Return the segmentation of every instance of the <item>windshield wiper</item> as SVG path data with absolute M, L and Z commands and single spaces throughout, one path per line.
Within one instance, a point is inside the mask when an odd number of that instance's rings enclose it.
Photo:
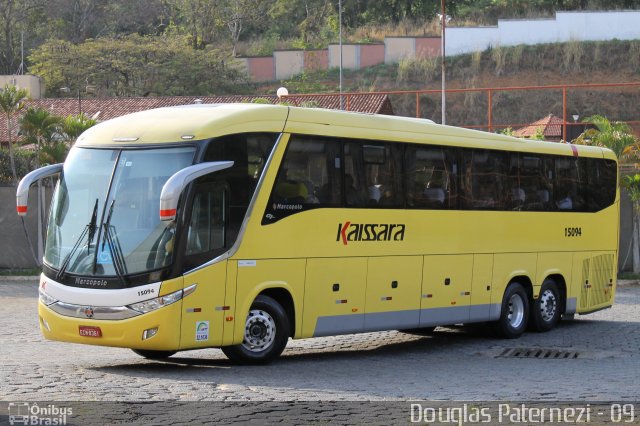
M 111 202 L 107 219 L 103 225 L 104 229 L 104 237 L 101 249 L 104 250 L 105 243 L 107 245 L 113 262 L 114 268 L 116 274 L 123 284 L 126 284 L 124 277 L 128 273 L 121 246 L 119 240 L 115 231 L 115 227 L 110 224 L 114 208 L 115 199 Z
M 66 271 L 71 260 L 73 256 L 80 246 L 86 235 L 88 234 L 87 247 L 87 255 L 89 254 L 91 241 L 92 241 L 95 234 L 97 227 L 96 225 L 97 217 L 98 204 L 99 202 L 97 197 L 96 199 L 91 217 L 90 222 L 87 224 L 72 248 L 64 260 L 56 276 L 56 280 L 59 281 Z

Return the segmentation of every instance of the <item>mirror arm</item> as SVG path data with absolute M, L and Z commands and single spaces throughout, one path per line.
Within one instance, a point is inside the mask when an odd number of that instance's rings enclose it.
M 45 166 L 30 172 L 21 179 L 16 192 L 16 206 L 17 214 L 21 216 L 26 216 L 28 207 L 28 199 L 30 186 L 37 181 L 55 174 L 61 173 L 63 169 L 63 163 Z

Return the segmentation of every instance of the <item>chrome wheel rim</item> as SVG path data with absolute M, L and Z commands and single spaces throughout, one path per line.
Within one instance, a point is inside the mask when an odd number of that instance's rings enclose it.
M 245 325 L 244 339 L 242 345 L 244 348 L 252 352 L 262 352 L 274 343 L 276 332 L 276 326 L 273 317 L 268 313 L 262 310 L 251 310 L 248 315 Z
M 520 327 L 524 320 L 524 311 L 525 311 L 523 299 L 517 294 L 513 294 L 510 298 L 508 304 L 508 313 L 507 318 L 510 326 L 516 329 Z
M 543 321 L 548 322 L 552 321 L 555 316 L 557 308 L 557 300 L 554 292 L 547 288 L 540 296 L 540 300 L 539 304 L 541 317 Z

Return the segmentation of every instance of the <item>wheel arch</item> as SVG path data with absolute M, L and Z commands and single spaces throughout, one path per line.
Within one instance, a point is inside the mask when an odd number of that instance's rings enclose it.
M 266 296 L 272 298 L 282 306 L 288 316 L 290 325 L 289 336 L 294 337 L 296 328 L 295 305 L 292 295 L 286 288 L 280 287 L 271 287 L 262 290 L 258 295 Z
M 560 294 L 560 303 L 561 313 L 567 312 L 567 290 L 566 281 L 563 275 L 558 273 L 552 273 L 547 276 L 542 282 L 542 284 L 547 281 L 551 281 L 555 283 L 557 287 Z
M 507 287 L 513 283 L 516 282 L 522 285 L 527 293 L 530 303 L 533 299 L 533 287 L 532 280 L 527 275 L 521 274 L 520 275 L 516 275 L 510 278 L 509 283 L 508 281 Z M 505 290 L 506 292 L 506 287 Z

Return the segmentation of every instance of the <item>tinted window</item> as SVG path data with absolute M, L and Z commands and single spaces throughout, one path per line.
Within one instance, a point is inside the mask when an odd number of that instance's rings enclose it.
M 442 209 L 451 209 L 457 207 L 457 180 L 454 150 L 448 148 L 413 145 L 407 145 L 405 152 L 405 198 L 408 207 L 413 208 Z
M 512 153 L 510 161 L 509 180 L 510 185 L 509 192 L 509 199 L 511 210 L 545 211 L 553 209 L 553 162 L 551 158 L 534 154 L 522 153 Z
M 340 144 L 337 140 L 307 136 L 292 136 L 277 176 L 263 223 L 269 223 L 303 210 L 321 207 L 338 207 L 341 202 L 341 190 L 342 186 L 340 169 Z
M 360 207 L 403 207 L 402 174 L 402 167 L 401 144 L 387 144 L 376 142 L 347 142 L 345 146 L 345 201 L 347 206 Z
M 479 149 L 475 150 L 465 149 L 462 154 L 462 178 L 461 183 L 462 207 L 466 209 L 479 210 L 503 210 L 510 209 L 511 199 L 506 169 L 509 153 L 505 152 Z

